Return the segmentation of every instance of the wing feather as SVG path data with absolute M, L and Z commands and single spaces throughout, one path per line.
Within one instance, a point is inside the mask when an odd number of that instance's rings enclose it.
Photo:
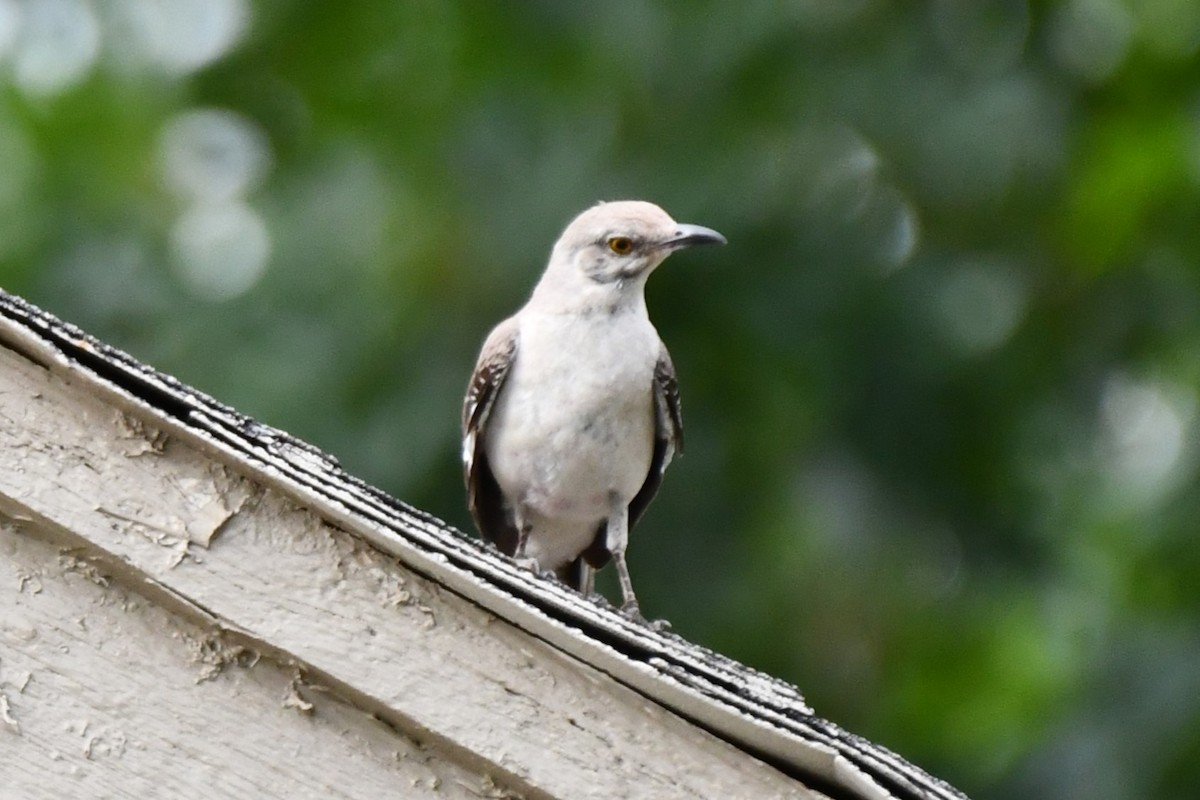
M 654 372 L 654 405 L 656 417 L 654 452 L 645 482 L 630 504 L 629 513 L 629 522 L 631 529 L 641 517 L 658 490 L 664 473 L 676 453 L 683 451 L 683 429 L 680 394 L 674 365 L 665 345 L 661 345 L 660 355 Z
M 469 510 L 480 533 L 502 551 L 511 555 L 516 550 L 517 534 L 500 488 L 492 472 L 486 456 L 486 433 L 491 413 L 517 356 L 518 327 L 511 317 L 496 327 L 484 342 L 476 367 L 469 382 L 462 413 L 463 450 L 462 455 Z

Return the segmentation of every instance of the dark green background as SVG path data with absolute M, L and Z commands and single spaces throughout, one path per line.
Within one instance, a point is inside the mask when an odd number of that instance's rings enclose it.
M 820 0 L 669 3 L 465 2 L 213 2 L 208 13 L 250 11 L 237 42 L 189 65 L 139 44 L 138 3 L 55 2 L 94 36 L 94 58 L 65 80 L 28 53 L 39 38 L 70 35 L 29 23 L 50 0 L 27 0 L 24 21 L 0 18 L 0 284 L 253 416 L 310 440 L 386 491 L 469 529 L 457 459 L 459 398 L 485 332 L 524 301 L 558 232 L 573 215 L 599 199 L 643 198 L 728 235 L 730 246 L 676 255 L 649 282 L 648 305 L 679 369 L 688 445 L 633 539 L 631 565 L 644 609 L 688 637 L 797 683 L 820 714 L 900 752 L 978 798 L 1192 798 L 1200 781 L 1200 553 L 1196 464 L 1200 348 L 1200 5 L 1186 0 L 1039 2 Z M 212 206 L 258 217 L 271 242 L 262 277 L 219 298 L 189 276 L 180 220 Z M 202 177 L 233 169 L 246 141 L 268 156 L 234 189 L 198 200 L 169 179 L 172 132 L 195 109 L 220 109 L 242 134 L 229 151 L 190 150 Z M 197 21 L 163 16 L 183 43 L 206 30 Z

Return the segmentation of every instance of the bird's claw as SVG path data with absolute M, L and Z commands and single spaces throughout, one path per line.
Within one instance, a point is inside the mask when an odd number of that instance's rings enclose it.
M 541 572 L 539 563 L 536 558 L 520 557 L 515 557 L 514 560 L 519 568 L 538 574 Z
M 643 616 L 636 600 L 623 604 L 620 610 L 622 615 L 634 622 L 648 627 L 657 632 L 667 631 L 671 628 L 671 624 L 667 619 L 650 620 Z
M 523 570 L 529 572 L 542 579 L 551 580 L 558 579 L 555 571 L 542 569 L 540 564 L 535 558 L 523 557 L 512 557 L 518 567 Z
M 515 557 L 514 560 L 519 568 L 527 572 L 531 572 L 540 578 L 550 578 L 557 577 L 549 570 L 542 570 L 537 559 Z

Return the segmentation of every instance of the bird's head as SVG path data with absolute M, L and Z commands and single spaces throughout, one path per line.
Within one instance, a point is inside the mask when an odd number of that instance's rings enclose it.
M 720 233 L 704 227 L 676 222 L 658 206 L 645 201 L 618 201 L 601 203 L 584 211 L 569 224 L 554 247 L 546 277 L 558 282 L 583 283 L 619 289 L 640 287 L 648 275 L 673 251 L 700 244 L 723 244 L 727 241 Z

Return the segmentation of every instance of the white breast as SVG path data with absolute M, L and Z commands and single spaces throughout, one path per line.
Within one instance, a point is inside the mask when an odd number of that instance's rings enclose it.
M 493 473 L 510 502 L 519 502 L 550 525 L 556 520 L 585 533 L 609 514 L 614 502 L 628 503 L 644 482 L 652 458 L 654 429 L 653 376 L 660 346 L 657 333 L 647 318 L 633 309 L 612 314 L 602 310 L 588 315 L 559 315 L 524 312 L 521 321 L 516 361 L 490 419 L 486 448 Z

